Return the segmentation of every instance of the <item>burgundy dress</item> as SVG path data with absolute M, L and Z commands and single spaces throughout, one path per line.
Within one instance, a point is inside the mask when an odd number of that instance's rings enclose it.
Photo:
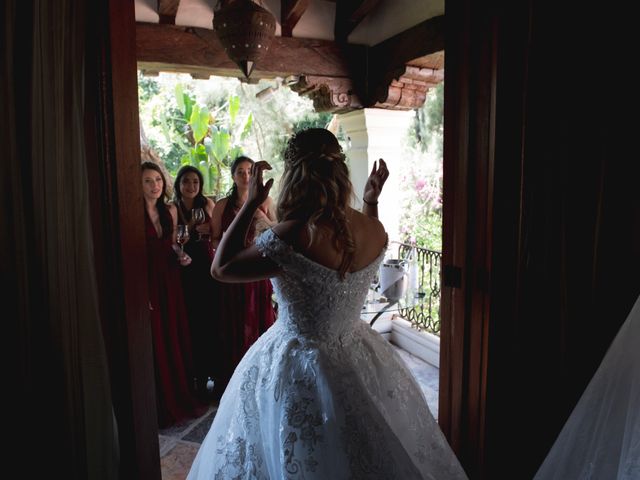
M 206 384 L 208 377 L 215 378 L 217 331 L 217 321 L 215 308 L 217 295 L 217 286 L 210 273 L 210 269 L 213 258 L 213 251 L 210 236 L 199 240 L 197 232 L 193 228 L 190 232 L 189 241 L 184 245 L 184 250 L 192 259 L 191 264 L 181 268 L 182 282 L 189 323 L 193 353 L 193 371 L 200 395 L 206 392 Z M 210 216 L 205 212 L 205 223 L 209 222 Z
M 156 231 L 148 215 L 145 210 L 145 223 L 148 260 L 148 272 L 150 315 L 153 343 L 156 384 L 156 395 L 159 427 L 163 428 L 179 422 L 185 419 L 195 417 L 202 413 L 200 406 L 192 393 L 189 382 L 192 377 L 192 366 L 190 336 L 180 276 L 180 266 L 172 246 L 171 234 L 163 233 L 163 238 L 158 238 Z
M 215 378 L 217 390 L 219 394 L 224 390 L 236 367 L 246 352 L 257 339 L 263 333 L 274 323 L 276 316 L 272 300 L 273 290 L 270 279 L 264 280 L 245 283 L 226 283 L 218 282 L 218 325 L 219 339 L 217 373 Z M 232 208 L 228 202 L 222 217 L 222 232 L 227 229 L 240 209 Z M 255 225 L 252 223 L 247 237 L 248 243 L 252 243 L 255 238 Z

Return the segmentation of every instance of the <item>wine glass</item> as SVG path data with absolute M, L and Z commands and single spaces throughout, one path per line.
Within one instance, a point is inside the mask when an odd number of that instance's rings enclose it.
M 194 225 L 199 225 L 204 223 L 205 219 L 205 213 L 203 208 L 194 208 L 191 212 L 191 218 Z M 203 235 L 202 234 L 198 232 L 197 240 L 199 241 L 203 239 Z
M 184 245 L 189 239 L 189 231 L 187 225 L 177 225 L 176 241 L 181 247 L 181 257 L 184 257 Z

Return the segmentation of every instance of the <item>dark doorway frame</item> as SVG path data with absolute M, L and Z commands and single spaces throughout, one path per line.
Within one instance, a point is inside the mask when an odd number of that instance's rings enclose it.
M 120 317 L 119 323 L 107 327 L 109 342 L 116 412 L 121 428 L 122 472 L 124 478 L 160 479 L 158 433 L 155 408 L 150 332 L 147 324 L 146 259 L 140 212 L 134 208 L 139 199 L 139 169 L 140 157 L 134 4 L 125 0 L 110 0 L 109 6 L 108 44 L 104 46 L 103 66 L 105 74 L 101 100 L 105 106 L 104 130 L 101 141 L 109 160 L 92 173 L 95 178 L 103 178 L 107 205 L 95 205 L 95 218 L 109 217 L 107 234 L 99 242 L 104 252 L 110 252 L 117 263 L 99 259 L 109 288 L 115 288 L 123 302 L 114 310 L 108 310 L 106 318 Z M 470 386 L 475 386 L 474 403 L 483 404 L 483 366 L 469 376 L 467 369 L 470 338 L 484 334 L 487 325 L 466 332 L 467 318 L 461 315 L 467 308 L 462 289 L 455 287 L 456 267 L 445 272 L 446 281 L 443 290 L 443 309 L 441 365 L 448 365 L 440 374 L 440 425 L 458 454 L 469 444 L 463 441 L 469 433 L 465 427 L 468 420 L 462 413 Z M 443 264 L 449 266 L 464 265 L 467 244 L 464 236 L 468 219 L 466 185 L 468 175 L 466 143 L 468 123 L 460 124 L 469 103 L 450 100 L 453 92 L 463 93 L 470 85 L 453 79 L 450 84 L 448 75 L 445 90 L 445 149 L 444 244 L 453 246 L 443 249 L 445 255 Z M 473 306 L 479 315 L 486 313 L 485 297 L 477 297 Z M 482 359 L 484 353 L 481 342 L 470 354 L 475 359 Z M 451 63 L 447 68 L 464 70 L 469 65 Z M 473 430 L 477 438 L 482 439 L 482 428 Z M 477 421 L 482 418 L 482 412 L 478 411 Z M 489 192 L 484 192 L 484 198 L 490 198 Z M 463 284 L 469 276 L 463 275 Z M 481 453 L 479 448 L 471 454 Z

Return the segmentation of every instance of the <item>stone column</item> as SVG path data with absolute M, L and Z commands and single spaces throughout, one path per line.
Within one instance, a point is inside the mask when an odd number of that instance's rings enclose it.
M 360 209 L 362 205 L 362 195 L 365 184 L 374 162 L 380 158 L 384 159 L 388 166 L 390 174 L 380 198 L 379 211 L 379 217 L 389 235 L 389 240 L 399 240 L 399 190 L 401 150 L 414 114 L 413 110 L 406 111 L 366 108 L 338 115 L 338 120 L 344 129 L 350 140 L 350 145 L 346 152 L 349 164 L 356 200 L 354 207 Z

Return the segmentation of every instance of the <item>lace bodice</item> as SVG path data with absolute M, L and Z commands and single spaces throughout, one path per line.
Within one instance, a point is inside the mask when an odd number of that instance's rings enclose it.
M 384 249 L 375 260 L 361 270 L 351 273 L 347 273 L 345 279 L 340 279 L 338 272 L 315 262 L 297 252 L 288 244 L 283 241 L 271 230 L 267 230 L 257 239 L 256 244 L 260 252 L 274 261 L 282 268 L 282 273 L 272 280 L 279 307 L 278 323 L 284 328 L 288 328 L 297 334 L 308 338 L 329 340 L 349 334 L 360 319 L 361 309 L 364 303 L 371 280 L 384 255 Z

